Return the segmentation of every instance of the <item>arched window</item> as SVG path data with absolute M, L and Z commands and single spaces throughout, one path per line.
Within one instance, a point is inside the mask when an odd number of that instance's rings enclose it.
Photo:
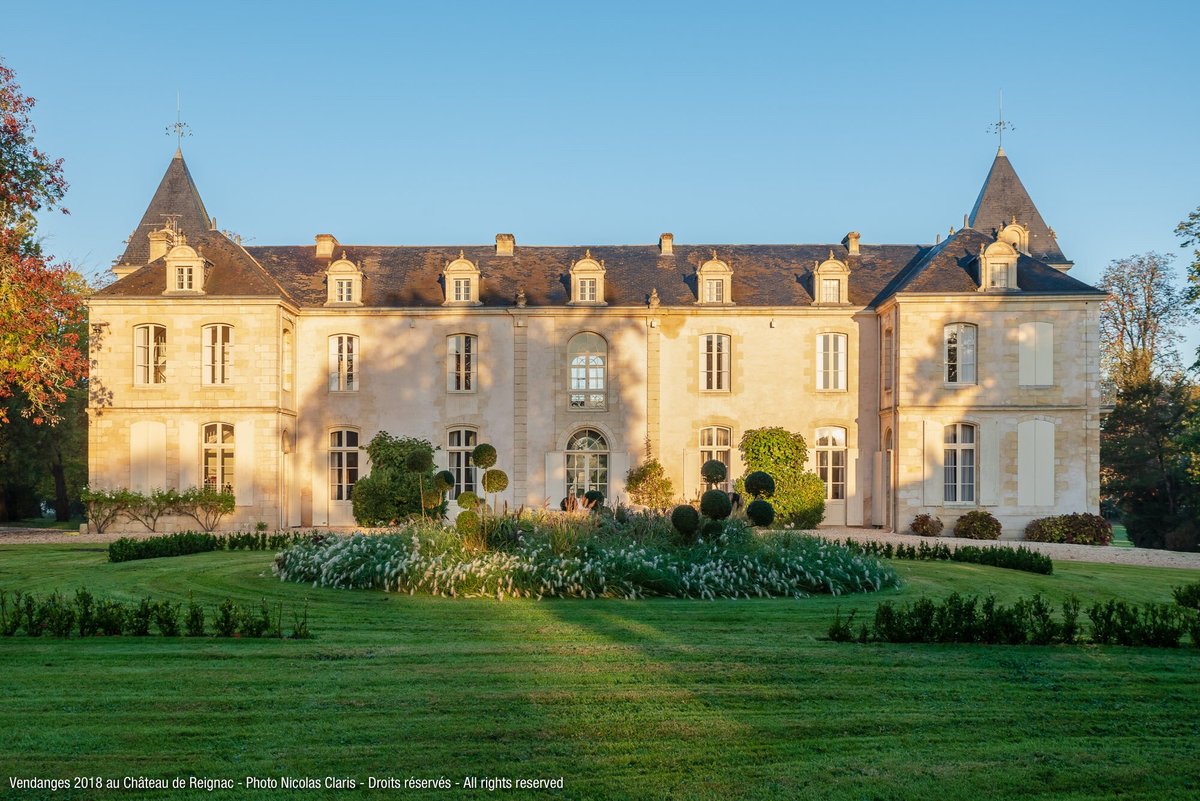
M 824 333 L 817 336 L 817 345 L 818 367 L 817 373 L 818 381 L 817 386 L 819 390 L 846 390 L 847 340 L 846 334 L 834 333 Z
M 477 336 L 466 334 L 456 334 L 447 338 L 447 389 L 451 392 L 473 392 L 475 388 L 476 356 L 478 347 Z
M 573 336 L 568 345 L 569 373 L 569 408 L 574 409 L 606 409 L 606 381 L 607 345 L 604 339 L 597 334 L 589 332 L 584 332 Z
M 205 488 L 233 494 L 235 477 L 234 472 L 235 456 L 234 425 L 219 422 L 204 425 L 202 431 L 202 461 L 201 472 Z
M 730 388 L 731 341 L 727 334 L 704 334 L 700 340 L 700 357 L 701 389 L 707 392 L 728 392 Z
M 826 485 L 826 501 L 840 501 L 846 498 L 846 429 L 838 427 L 825 427 L 816 430 L 816 444 L 817 474 Z
M 956 323 L 944 326 L 944 381 L 949 384 L 976 384 L 976 352 L 977 330 L 976 326 L 968 323 Z
M 944 501 L 950 503 L 974 503 L 976 499 L 976 445 L 977 439 L 975 426 L 970 424 L 952 424 L 944 428 Z
M 282 330 L 281 343 L 281 387 L 283 391 L 289 392 L 293 390 L 294 372 L 294 354 L 293 335 L 291 330 L 286 328 Z
M 135 385 L 165 384 L 166 330 L 164 326 L 156 325 L 144 325 L 135 327 L 135 358 L 134 381 Z
M 609 458 L 608 445 L 604 435 L 593 429 L 583 429 L 572 435 L 568 443 L 565 461 L 566 475 L 566 495 L 571 496 L 579 496 L 593 489 L 598 490 L 608 499 L 608 476 Z
M 477 492 L 476 483 L 476 470 L 471 460 L 471 453 L 478 443 L 476 430 L 468 428 L 455 428 L 448 431 L 447 449 L 449 460 L 449 470 L 454 476 L 454 486 L 450 492 L 450 498 L 456 498 L 463 492 Z
M 223 324 L 207 325 L 202 330 L 202 383 L 208 385 L 218 385 L 230 383 L 231 378 L 232 344 L 232 326 Z
M 329 391 L 356 391 L 359 386 L 358 372 L 359 340 L 357 336 L 341 334 L 329 337 Z
M 329 468 L 330 500 L 335 501 L 350 501 L 352 497 L 352 489 L 359 476 L 359 433 L 351 429 L 342 429 L 330 432 L 329 449 Z
M 708 461 L 713 460 L 722 462 L 726 468 L 726 481 L 711 485 L 707 488 L 714 489 L 719 489 L 729 492 L 732 488 L 731 446 L 732 434 L 730 427 L 711 426 L 700 429 L 700 461 L 702 465 Z

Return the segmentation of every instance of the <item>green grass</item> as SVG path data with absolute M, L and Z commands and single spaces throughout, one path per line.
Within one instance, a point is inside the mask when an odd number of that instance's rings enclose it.
M 294 607 L 309 599 L 312 641 L 103 638 L 63 641 L 17 637 L 0 641 L 5 703 L 0 704 L 0 798 L 319 798 L 321 791 L 111 793 L 10 791 L 7 776 L 315 776 L 461 778 L 467 776 L 564 777 L 566 788 L 543 797 L 638 799 L 972 799 L 1195 798 L 1200 791 L 1200 651 L 1075 647 L 1019 647 L 833 644 L 824 635 L 835 608 L 869 614 L 882 599 L 993 591 L 1005 601 L 1039 590 L 1052 599 L 1169 601 L 1171 586 L 1200 579 L 1199 572 L 1060 562 L 1051 577 L 962 564 L 897 562 L 907 587 L 874 595 L 742 601 L 466 601 L 323 589 L 279 582 L 270 575 L 271 554 L 228 551 L 109 565 L 101 545 L 0 546 L 0 587 L 45 592 L 85 585 L 95 593 L 133 600 L 144 594 L 184 600 L 190 593 L 210 607 L 227 595 L 252 604 L 262 597 Z M 340 797 L 525 798 L 524 792 L 360 790 Z
M 1112 545 L 1116 547 L 1131 548 L 1136 547 L 1128 537 L 1126 529 L 1124 525 L 1117 523 L 1113 523 L 1113 534 Z

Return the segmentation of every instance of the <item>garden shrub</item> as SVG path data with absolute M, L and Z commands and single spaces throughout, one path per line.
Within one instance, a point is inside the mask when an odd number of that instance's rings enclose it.
M 1087 513 L 1074 513 L 1037 519 L 1027 525 L 1024 534 L 1026 540 L 1039 542 L 1099 545 L 1107 545 L 1111 543 L 1112 535 L 1112 525 L 1101 516 Z
M 76 591 L 74 599 L 75 612 L 78 625 L 78 632 L 80 637 L 89 637 L 94 635 L 98 628 L 96 617 L 95 600 L 91 593 L 85 589 L 79 587 Z
M 468 510 L 475 510 L 481 502 L 479 498 L 474 492 L 468 491 L 464 491 L 458 495 L 456 502 L 461 509 Z
M 153 489 L 149 495 L 130 493 L 136 497 L 125 510 L 125 514 L 130 518 L 139 522 L 150 531 L 155 531 L 159 519 L 164 515 L 176 513 L 181 505 L 181 496 L 175 489 Z
M 434 477 L 434 485 L 437 490 L 442 493 L 450 491 L 455 485 L 455 478 L 453 473 L 448 470 L 443 470 L 436 473 Z
M 68 638 L 75 627 L 76 615 L 73 605 L 69 603 L 57 592 L 53 592 L 42 601 L 45 629 L 55 637 Z
M 804 472 L 804 466 L 808 458 L 807 445 L 802 435 L 777 427 L 746 430 L 739 444 L 744 464 L 749 472 L 762 471 L 773 477 L 775 488 L 772 500 L 779 522 L 801 529 L 814 529 L 824 517 L 825 486 L 816 473 Z M 738 480 L 735 487 L 738 492 L 747 491 L 744 483 L 749 474 Z
M 714 459 L 710 459 L 701 466 L 701 476 L 706 483 L 711 485 L 724 482 L 727 476 L 727 469 L 725 465 L 722 461 Z
M 212 487 L 206 486 L 191 488 L 179 494 L 177 512 L 192 517 L 207 532 L 211 532 L 218 526 L 221 519 L 234 511 L 235 505 L 235 497 L 232 493 L 218 490 Z
M 956 522 L 954 528 L 954 536 L 961 538 L 992 540 L 999 539 L 1001 532 L 1001 523 L 990 513 L 983 510 L 973 510 L 962 515 Z
M 154 619 L 155 607 L 150 598 L 146 597 L 141 599 L 136 607 L 130 611 L 127 621 L 127 632 L 135 636 L 148 636 Z
M 930 544 L 922 542 L 915 546 L 875 541 L 858 541 L 847 539 L 842 545 L 855 552 L 869 553 L 882 558 L 930 561 L 952 561 L 1013 569 L 1048 575 L 1052 573 L 1053 565 L 1050 557 L 1025 547 L 995 546 L 981 547 L 962 545 L 952 548 L 942 543 Z
M 480 443 L 473 449 L 471 458 L 473 463 L 477 468 L 486 469 L 493 467 L 497 461 L 498 455 L 495 447 L 487 443 Z
M 508 476 L 504 471 L 494 468 L 486 471 L 483 475 L 481 483 L 485 492 L 494 495 L 502 492 L 507 489 L 509 482 Z
M 124 604 L 110 599 L 101 599 L 96 606 L 96 622 L 98 630 L 101 634 L 108 636 L 118 636 L 123 634 L 128 616 L 128 611 Z
M 700 514 L 714 521 L 726 519 L 732 512 L 732 504 L 727 493 L 718 489 L 712 489 L 704 492 L 700 501 Z
M 594 511 L 598 510 L 603 504 L 604 500 L 604 496 L 602 492 L 596 489 L 592 489 L 587 491 L 583 496 L 586 502 L 587 508 Z
M 358 524 L 372 527 L 388 525 L 399 519 L 399 513 L 395 495 L 395 480 L 391 478 L 386 470 L 375 468 L 370 475 L 360 477 L 353 485 L 351 492 L 353 515 Z
M 774 508 L 770 502 L 761 498 L 759 498 L 750 502 L 746 507 L 746 516 L 755 526 L 762 527 L 766 527 L 771 525 L 775 518 L 775 512 Z
M 189 603 L 185 618 L 185 630 L 188 637 L 201 637 L 205 636 L 205 614 L 202 606 L 194 601 L 194 598 L 189 598 Z
M 724 526 L 720 520 L 710 519 L 705 521 L 701 528 L 701 535 L 707 539 L 712 540 L 721 536 L 724 531 Z
M 154 621 L 161 635 L 172 637 L 179 636 L 180 631 L 179 618 L 181 604 L 169 602 L 164 600 L 154 604 Z
M 662 465 L 655 459 L 648 459 L 645 463 L 629 470 L 626 477 L 626 490 L 634 503 L 654 509 L 665 509 L 671 502 L 673 495 L 673 486 Z
M 1200 611 L 1200 582 L 1195 582 L 1190 584 L 1174 587 L 1172 593 L 1176 603 L 1181 606 L 1187 608 Z
M 351 494 L 354 516 L 358 525 L 373 526 L 386 525 L 411 517 L 421 518 L 425 510 L 423 503 L 425 485 L 434 486 L 433 461 L 434 446 L 426 440 L 408 437 L 395 437 L 386 432 L 378 432 L 365 447 L 372 466 L 372 473 L 356 481 Z M 444 500 L 431 510 L 437 519 L 445 515 Z M 414 471 L 410 466 L 419 464 L 429 469 Z
M 1031 521 L 1024 530 L 1024 539 L 1028 541 L 1050 543 L 1065 543 L 1067 534 L 1062 518 L 1064 516 L 1052 516 Z
M 95 489 L 86 486 L 81 492 L 80 498 L 85 508 L 86 516 L 90 526 L 93 526 L 98 533 L 103 533 L 138 500 L 137 496 L 126 489 Z
M 756 470 L 748 473 L 743 482 L 744 491 L 750 496 L 754 498 L 768 498 L 774 495 L 776 488 L 775 482 L 771 475 L 761 470 Z
M 146 538 L 121 538 L 109 544 L 108 557 L 110 562 L 122 562 L 142 559 L 177 556 L 221 550 L 278 550 L 303 537 L 319 537 L 321 534 L 302 534 L 298 532 L 254 533 L 246 532 L 221 535 L 188 531 Z
M 917 515 L 913 520 L 910 526 L 912 533 L 920 536 L 933 537 L 939 536 L 944 528 L 944 524 L 938 517 L 925 513 Z
M 675 507 L 671 515 L 671 524 L 676 529 L 686 542 L 694 537 L 700 526 L 700 516 L 697 510 L 691 505 L 684 504 Z
M 240 609 L 241 613 L 238 617 L 238 633 L 244 637 L 261 638 L 271 629 L 271 618 L 268 604 L 264 597 L 261 601 L 259 609 L 255 612 L 247 608 Z
M 232 637 L 236 634 L 242 614 L 240 609 L 228 596 L 217 608 L 214 618 L 213 625 L 216 635 L 220 637 Z

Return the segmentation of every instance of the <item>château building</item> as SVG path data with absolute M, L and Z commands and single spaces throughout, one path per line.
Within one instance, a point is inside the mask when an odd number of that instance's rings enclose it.
M 1071 266 L 1001 148 L 964 226 L 936 244 L 866 244 L 855 231 L 831 243 L 786 245 L 685 244 L 664 232 L 653 245 L 530 247 L 503 233 L 486 245 L 366 247 L 321 232 L 308 245 L 244 246 L 217 229 L 178 151 L 114 269 L 119 278 L 90 300 L 93 356 L 89 465 L 92 486 L 137 488 L 215 486 L 233 491 L 237 506 L 226 527 L 353 524 L 350 486 L 370 469 L 361 447 L 380 431 L 429 439 L 462 492 L 477 485 L 468 454 L 479 441 L 495 444 L 511 485 L 501 497 L 512 506 L 558 506 L 563 496 L 598 487 L 611 502 L 623 498 L 626 472 L 651 454 L 663 464 L 680 498 L 695 498 L 703 488 L 699 465 L 715 457 L 741 475 L 738 441 L 747 429 L 776 425 L 803 434 L 827 491 L 826 524 L 905 529 L 916 514 L 929 512 L 949 523 L 966 510 L 988 509 L 1014 537 L 1028 520 L 1054 513 L 1097 511 L 1099 478 L 1099 305 L 1105 294 L 1069 276 Z

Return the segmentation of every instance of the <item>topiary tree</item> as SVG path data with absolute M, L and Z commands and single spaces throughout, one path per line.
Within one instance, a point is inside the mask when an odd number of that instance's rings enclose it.
M 701 528 L 701 534 L 705 537 L 711 539 L 715 539 L 721 535 L 724 530 L 724 526 L 722 522 L 718 520 L 707 520 Z
M 480 500 L 476 493 L 469 491 L 465 491 L 460 493 L 457 499 L 457 503 L 462 510 L 474 510 L 480 505 Z
M 455 485 L 455 478 L 453 473 L 448 470 L 442 470 L 435 474 L 434 479 L 434 487 L 443 493 L 450 491 Z
M 480 443 L 473 449 L 471 458 L 473 465 L 479 468 L 486 470 L 494 466 L 497 460 L 497 452 L 494 446 L 487 443 Z
M 705 462 L 701 468 L 701 475 L 705 482 L 710 485 L 718 484 L 724 482 L 727 476 L 727 469 L 724 463 L 719 460 L 712 459 Z
M 765 499 L 759 498 L 747 505 L 746 510 L 746 516 L 755 526 L 760 527 L 770 526 L 775 518 L 775 510 L 771 503 Z
M 743 482 L 745 492 L 753 498 L 767 498 L 774 495 L 776 487 L 775 482 L 771 475 L 761 470 L 757 470 L 749 472 Z
M 424 477 L 433 469 L 434 465 L 431 450 L 421 449 L 414 449 L 405 454 L 405 466 L 407 470 L 417 475 L 418 479 L 419 498 L 421 499 L 421 512 L 423 520 L 425 516 L 425 509 L 429 507 L 424 486 Z
M 626 489 L 633 502 L 655 509 L 665 509 L 669 504 L 673 495 L 673 487 L 670 478 L 666 476 L 664 467 L 655 459 L 648 459 L 645 463 L 628 471 L 626 478 Z
M 455 527 L 465 545 L 473 547 L 478 544 L 481 525 L 479 514 L 473 510 L 469 509 L 461 512 L 458 516 L 455 522 Z
M 493 468 L 488 470 L 483 474 L 481 482 L 483 490 L 492 495 L 492 510 L 495 514 L 496 506 L 496 500 L 494 496 L 503 491 L 508 487 L 509 481 L 507 474 L 501 470 Z
M 732 512 L 732 503 L 728 494 L 721 490 L 713 489 L 707 491 L 701 496 L 700 505 L 700 513 L 711 520 L 722 520 L 728 517 Z
M 807 445 L 802 435 L 777 427 L 746 430 L 739 444 L 743 462 L 749 472 L 736 482 L 736 490 L 753 494 L 745 483 L 754 472 L 763 472 L 774 482 L 772 504 L 780 521 L 802 529 L 814 528 L 824 518 L 824 484 L 815 473 L 805 471 L 804 466 L 808 458 Z M 755 484 L 761 487 L 761 479 L 755 478 Z
M 700 525 L 700 515 L 693 506 L 685 504 L 675 507 L 671 514 L 671 521 L 672 525 L 685 541 L 690 541 L 694 536 Z

